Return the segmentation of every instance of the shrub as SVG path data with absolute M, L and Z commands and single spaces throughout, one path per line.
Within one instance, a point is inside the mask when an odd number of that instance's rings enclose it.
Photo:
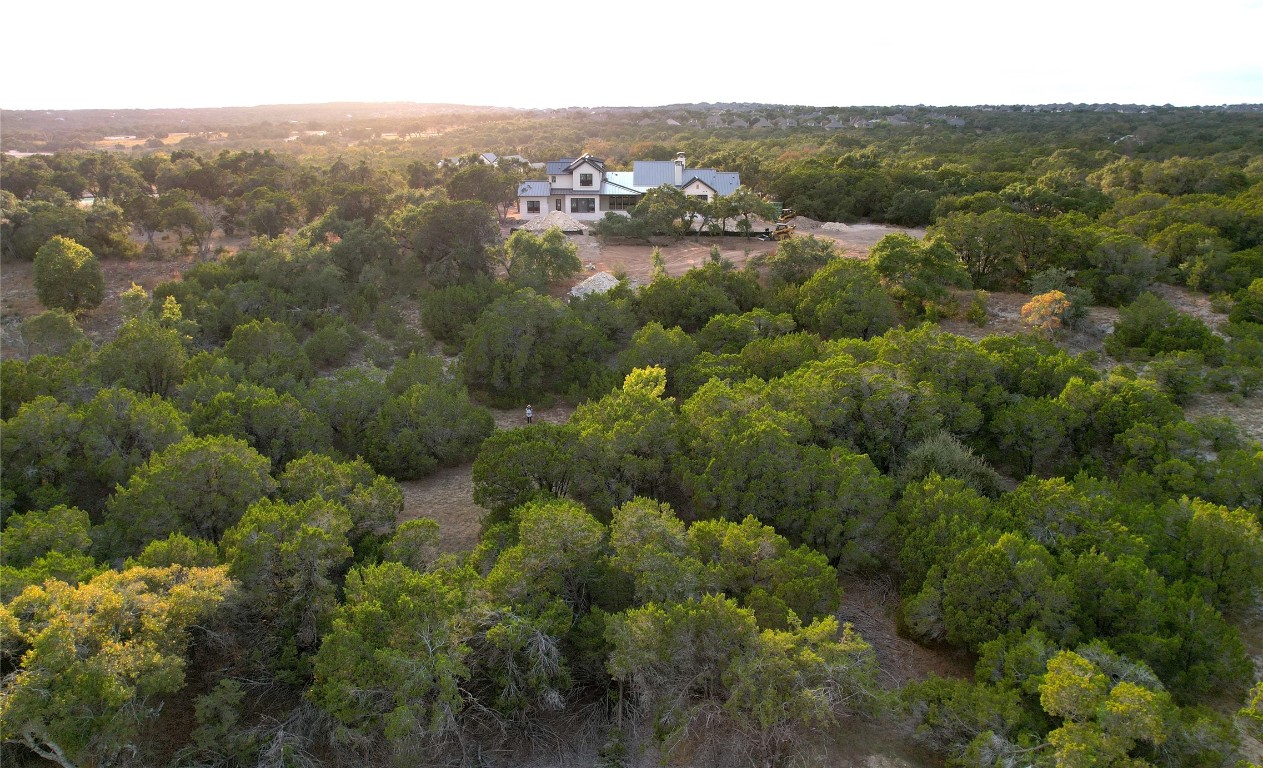
M 988 292 L 980 290 L 975 292 L 969 307 L 966 312 L 966 319 L 977 327 L 984 327 L 987 322 L 987 312 L 986 303 L 988 296 Z
M 356 328 L 340 317 L 336 317 L 328 322 L 323 323 L 304 344 L 304 351 L 311 363 L 319 367 L 330 367 L 340 365 L 345 362 L 356 345 L 360 334 Z
M 98 307 L 104 298 L 104 279 L 99 263 L 91 251 L 73 240 L 60 236 L 54 236 L 37 251 L 34 261 L 34 284 L 39 301 L 48 309 L 60 309 L 73 313 Z
M 1179 311 L 1169 303 L 1151 293 L 1145 293 L 1129 306 L 1121 310 L 1119 320 L 1105 342 L 1106 350 L 1116 357 L 1125 357 L 1137 350 L 1151 357 L 1166 352 L 1199 351 L 1209 359 L 1216 359 L 1222 354 L 1223 342 L 1200 320 Z
M 29 352 L 35 354 L 63 355 L 76 345 L 87 342 L 87 337 L 77 324 L 73 315 L 61 309 L 52 309 L 21 322 L 22 338 Z

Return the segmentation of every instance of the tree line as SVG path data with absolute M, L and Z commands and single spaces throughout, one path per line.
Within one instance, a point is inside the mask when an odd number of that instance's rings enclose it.
M 1240 631 L 1263 582 L 1263 453 L 1226 418 L 1187 419 L 1180 405 L 1203 390 L 1253 397 L 1263 372 L 1263 283 L 1248 258 L 1216 261 L 1228 322 L 1219 333 L 1146 291 L 1150 244 L 1063 218 L 987 208 L 947 215 L 923 240 L 891 235 L 864 261 L 841 258 L 827 241 L 795 237 L 743 269 L 721 258 L 683 274 L 562 303 L 546 291 L 579 269 L 574 247 L 558 233 L 498 235 L 492 203 L 349 163 L 311 190 L 318 206 L 225 258 L 198 260 L 178 280 L 123 293 L 118 332 L 94 346 L 77 324 L 93 304 L 93 260 L 109 244 L 60 223 L 127 197 L 112 186 L 87 210 L 49 192 L 50 175 L 4 203 L 27 207 L 6 235 L 52 220 L 32 254 L 43 313 L 22 323 L 26 355 L 0 362 L 2 558 L 0 576 L 4 741 L 65 766 L 166 762 L 186 766 L 513 762 L 552 732 L 593 733 L 597 761 L 618 766 L 644 755 L 785 761 L 810 755 L 812 733 L 865 716 L 904 723 L 953 765 L 1034 764 L 1220 765 L 1235 759 L 1237 736 L 1223 700 L 1258 720 L 1258 694 Z M 938 330 L 935 319 L 960 312 L 958 292 L 1030 277 L 1067 300 L 1123 305 L 1103 358 L 1063 351 L 1053 331 L 971 341 Z M 838 620 L 838 572 L 892 579 L 905 634 L 977 660 L 973 681 L 932 677 L 896 690 L 885 683 L 870 643 Z M 433 520 L 400 521 L 403 481 L 472 460 L 475 501 L 488 511 L 477 548 L 449 552 Z M 225 202 L 252 196 L 245 181 L 301 169 L 286 158 L 226 155 L 173 162 Z M 578 404 L 569 422 L 495 431 L 488 407 L 552 399 Z M 1198 191 L 1132 211 L 1157 232 L 1191 226 L 1180 211 L 1219 209 Z M 1133 193 L 1111 186 L 1103 221 Z M 1234 233 L 1246 217 L 1216 219 L 1216 237 Z M 31 163 L 77 171 L 84 157 Z M 952 216 L 1009 238 L 993 244 Z

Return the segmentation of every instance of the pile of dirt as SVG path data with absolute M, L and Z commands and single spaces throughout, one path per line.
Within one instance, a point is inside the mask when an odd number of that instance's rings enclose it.
M 602 271 L 595 274 L 570 289 L 569 296 L 580 297 L 592 294 L 604 293 L 619 285 L 619 279 L 609 272 Z
M 841 222 L 825 222 L 819 224 L 818 228 L 823 231 L 828 232 L 845 232 L 850 229 L 850 226 Z
M 794 217 L 786 222 L 798 229 L 816 229 L 820 228 L 823 222 L 799 215 Z
M 530 220 L 520 228 L 532 232 L 543 232 L 553 228 L 557 228 L 566 233 L 581 233 L 585 231 L 585 225 L 576 219 L 561 211 L 554 210 L 542 217 Z

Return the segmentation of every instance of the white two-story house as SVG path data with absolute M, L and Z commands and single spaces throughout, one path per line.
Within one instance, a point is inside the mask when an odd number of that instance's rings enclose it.
M 577 158 L 567 158 L 546 163 L 547 180 L 524 181 L 518 189 L 519 219 L 531 219 L 545 215 L 551 211 L 562 211 L 581 221 L 599 220 L 609 211 L 627 212 L 651 189 L 668 184 L 680 189 L 686 194 L 706 200 L 731 194 L 740 186 L 739 173 L 687 168 L 684 153 L 679 153 L 674 161 L 634 161 L 632 171 L 607 171 L 602 160 L 588 155 Z

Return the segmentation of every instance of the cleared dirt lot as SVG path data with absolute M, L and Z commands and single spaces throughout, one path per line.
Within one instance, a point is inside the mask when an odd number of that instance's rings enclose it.
M 78 317 L 80 325 L 91 340 L 98 345 L 113 338 L 119 324 L 119 296 L 135 282 L 150 292 L 160 283 L 179 279 L 182 272 L 194 264 L 192 258 L 169 258 L 161 261 L 137 260 L 100 260 L 105 284 L 105 299 L 99 307 Z M 33 283 L 33 263 L 7 260 L 0 267 L 0 357 L 6 359 L 23 357 L 25 350 L 21 343 L 19 327 L 22 320 L 41 313 L 45 308 L 39 303 Z
M 725 237 L 690 237 L 678 240 L 663 238 L 652 243 L 602 243 L 592 235 L 571 235 L 570 240 L 578 245 L 581 263 L 595 267 L 585 272 L 603 271 L 626 274 L 634 283 L 649 282 L 652 270 L 652 247 L 660 248 L 668 275 L 677 276 L 694 267 L 702 266 L 709 260 L 712 246 L 719 246 L 722 257 L 739 266 L 758 254 L 769 254 L 775 250 L 776 243 L 753 238 Z M 808 220 L 795 219 L 796 235 L 809 235 L 834 241 L 840 253 L 853 257 L 866 257 L 870 248 L 884 236 L 897 231 L 921 238 L 925 229 L 904 228 L 875 224 L 822 224 Z M 755 226 L 755 232 L 763 229 L 762 224 Z

